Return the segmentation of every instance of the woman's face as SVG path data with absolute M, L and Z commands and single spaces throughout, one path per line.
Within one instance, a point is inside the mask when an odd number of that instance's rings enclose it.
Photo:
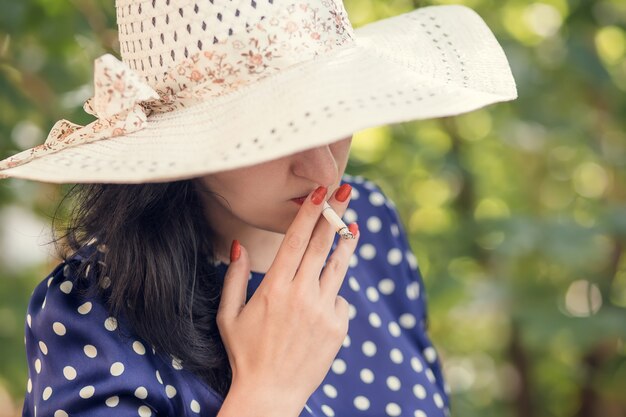
M 235 230 L 250 227 L 284 234 L 301 206 L 292 199 L 307 195 L 319 186 L 327 186 L 330 194 L 339 184 L 346 167 L 352 138 L 351 136 L 333 143 L 304 151 L 275 160 L 251 166 L 204 176 L 198 179 L 198 185 L 211 193 L 202 192 L 208 218 L 211 225 L 219 235 L 225 236 L 227 233 L 220 233 L 220 229 Z

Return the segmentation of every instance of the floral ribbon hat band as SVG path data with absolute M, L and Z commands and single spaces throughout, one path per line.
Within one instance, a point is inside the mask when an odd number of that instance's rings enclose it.
M 54 183 L 100 182 L 121 183 L 157 182 L 184 179 L 261 163 L 338 140 L 363 129 L 391 123 L 455 115 L 518 96 L 507 58 L 490 30 L 476 13 L 463 6 L 430 6 L 353 29 L 341 1 L 323 0 L 284 4 L 271 0 L 208 2 L 197 0 L 118 0 L 116 4 L 122 61 L 107 53 L 94 61 L 94 96 L 86 102 L 83 109 L 97 118 L 84 127 L 62 119 L 54 125 L 44 143 L 0 161 L 0 177 L 14 177 Z

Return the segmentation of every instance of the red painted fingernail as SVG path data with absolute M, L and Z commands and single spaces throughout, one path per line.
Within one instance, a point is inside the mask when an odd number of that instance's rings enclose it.
M 232 243 L 231 247 L 230 258 L 231 262 L 234 262 L 238 260 L 240 256 L 241 252 L 241 247 L 239 241 L 235 239 Z
M 353 234 L 352 235 L 356 237 L 357 233 L 358 235 L 359 228 L 357 223 L 351 223 L 348 227 L 349 231 Z
M 313 193 L 311 197 L 311 201 L 316 205 L 318 205 L 322 203 L 327 193 L 327 188 L 322 186 L 319 186 Z
M 339 187 L 335 194 L 335 199 L 340 202 L 344 202 L 347 200 L 351 193 L 352 187 L 348 184 L 344 184 Z

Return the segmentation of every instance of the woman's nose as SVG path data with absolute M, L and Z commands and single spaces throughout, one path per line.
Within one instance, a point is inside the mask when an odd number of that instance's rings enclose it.
M 337 163 L 329 145 L 322 146 L 300 152 L 295 155 L 292 171 L 295 175 L 305 178 L 317 184 L 329 187 L 335 183 L 338 179 L 338 168 Z

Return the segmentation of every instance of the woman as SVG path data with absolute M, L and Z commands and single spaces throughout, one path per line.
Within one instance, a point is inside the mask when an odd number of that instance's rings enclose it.
M 421 277 L 394 206 L 372 182 L 344 175 L 353 131 L 384 123 L 454 114 L 515 97 L 515 87 L 504 55 L 481 19 L 461 6 L 425 8 L 353 30 L 341 3 L 326 0 L 277 6 L 273 1 L 220 5 L 183 0 L 120 1 L 116 4 L 123 64 L 108 54 L 95 61 L 95 95 L 84 107 L 98 119 L 84 127 L 62 120 L 52 129 L 46 143 L 0 162 L 1 175 L 44 181 L 85 183 L 75 190 L 76 208 L 64 239 L 64 261 L 34 290 L 27 318 L 26 337 L 30 376 L 23 415 L 73 415 L 342 416 L 438 416 L 448 414 L 448 402 L 437 356 L 426 334 L 426 312 Z M 349 223 L 353 239 L 339 239 L 333 226 L 321 215 L 325 201 Z

